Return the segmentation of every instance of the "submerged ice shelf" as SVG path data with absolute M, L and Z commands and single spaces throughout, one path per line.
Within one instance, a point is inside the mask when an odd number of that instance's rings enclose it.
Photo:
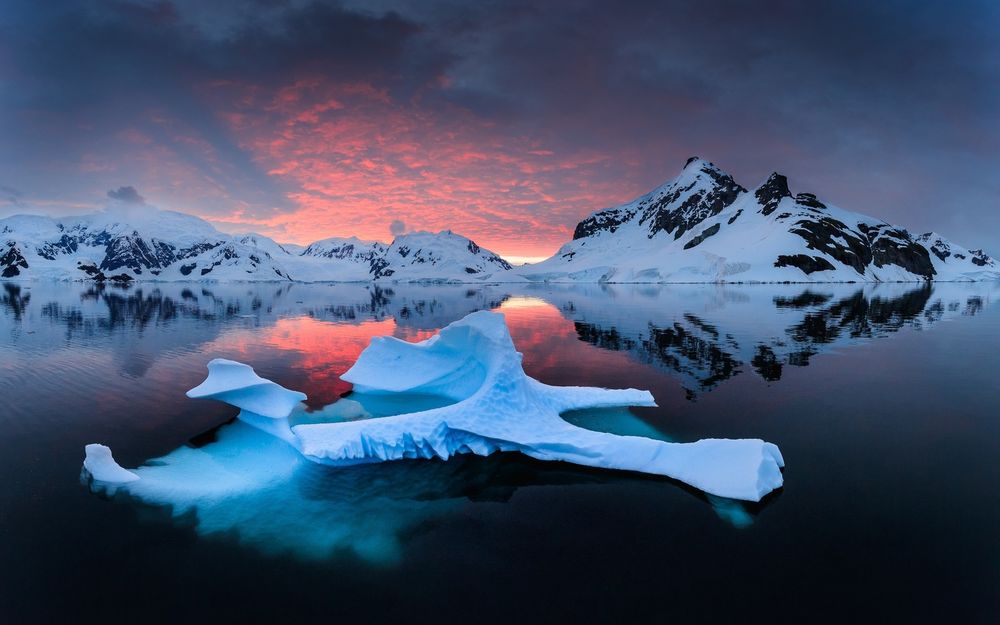
M 445 398 L 449 403 L 424 410 L 391 416 L 352 419 L 344 414 L 337 422 L 301 423 L 289 418 L 304 396 L 258 376 L 250 366 L 219 358 L 209 363 L 209 377 L 188 396 L 218 399 L 240 408 L 240 420 L 287 443 L 295 455 L 323 465 L 341 466 L 410 458 L 449 458 L 456 454 L 471 453 L 485 456 L 498 451 L 517 451 L 539 460 L 558 460 L 588 466 L 669 476 L 712 495 L 755 502 L 782 485 L 782 458 L 777 446 L 758 439 L 706 439 L 691 443 L 675 443 L 638 436 L 624 436 L 585 429 L 569 423 L 560 414 L 582 409 L 656 405 L 649 391 L 548 386 L 526 376 L 501 313 L 477 312 L 453 323 L 423 342 L 410 343 L 389 337 L 376 337 L 342 378 L 352 383 L 357 396 L 373 398 L 415 394 Z M 138 477 L 115 464 L 108 449 L 106 459 L 115 469 L 90 470 L 96 482 L 118 483 L 138 493 L 143 490 L 143 468 L 137 469 Z

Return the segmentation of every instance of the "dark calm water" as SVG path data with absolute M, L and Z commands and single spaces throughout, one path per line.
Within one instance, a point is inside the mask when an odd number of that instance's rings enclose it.
M 1000 285 L 975 285 L 599 287 L 239 285 L 169 285 L 103 289 L 83 284 L 0 283 L 0 473 L 0 623 L 250 623 L 339 622 L 534 623 L 538 622 L 997 623 L 1000 616 Z M 504 312 L 529 374 L 547 383 L 651 389 L 660 408 L 567 415 L 586 427 L 687 441 L 707 437 L 760 437 L 779 445 L 787 462 L 784 488 L 757 506 L 710 498 L 669 480 L 543 463 L 511 455 L 391 463 L 343 469 L 296 465 L 220 404 L 185 399 L 184 391 L 202 381 L 208 359 L 223 356 L 252 364 L 260 374 L 309 394 L 309 410 L 320 411 L 351 388 L 338 377 L 376 334 L 416 340 L 479 308 Z M 120 493 L 109 498 L 79 482 L 84 444 L 106 442 L 126 467 L 187 447 L 182 453 L 225 459 L 227 469 L 249 480 L 236 493 L 209 493 L 192 505 L 153 505 Z M 190 479 L 216 484 L 212 463 L 195 464 Z

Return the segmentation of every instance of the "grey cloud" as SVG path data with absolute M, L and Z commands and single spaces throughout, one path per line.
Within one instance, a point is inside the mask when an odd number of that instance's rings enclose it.
M 107 195 L 110 199 L 127 204 L 145 204 L 145 198 L 139 194 L 137 190 L 132 186 L 122 186 L 115 190 L 108 190 Z

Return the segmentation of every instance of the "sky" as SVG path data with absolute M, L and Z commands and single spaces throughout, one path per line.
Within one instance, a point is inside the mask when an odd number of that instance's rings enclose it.
M 750 189 L 776 170 L 788 176 L 791 189 L 922 232 L 935 230 L 964 245 L 1000 250 L 1000 3 L 969 1 L 670 2 L 379 0 L 370 2 L 62 0 L 0 0 L 0 217 L 16 213 L 73 214 L 102 209 L 115 193 L 133 193 L 147 205 L 197 214 L 225 232 L 259 232 L 283 242 L 305 243 L 325 237 L 351 235 L 386 241 L 404 231 L 450 229 L 514 260 L 548 256 L 570 237 L 576 222 L 595 210 L 629 201 L 677 175 L 688 156 L 706 157 Z

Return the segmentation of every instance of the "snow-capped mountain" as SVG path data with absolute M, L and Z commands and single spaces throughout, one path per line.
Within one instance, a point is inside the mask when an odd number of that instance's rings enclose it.
M 138 279 L 157 280 L 191 280 L 290 279 L 264 250 L 218 232 L 206 222 L 196 217 L 169 211 L 114 209 L 95 214 L 57 220 L 47 217 L 20 215 L 0 220 L 0 276 L 7 278 L 95 279 L 127 282 Z
M 438 233 L 416 232 L 398 236 L 379 258 L 373 261 L 373 273 L 376 278 L 391 278 L 406 281 L 422 280 L 422 276 L 435 275 L 464 276 L 468 277 L 492 275 L 499 272 L 508 272 L 512 266 L 497 254 L 482 248 L 473 241 L 448 231 Z
M 596 212 L 577 224 L 573 239 L 548 260 L 514 271 L 532 280 L 595 282 L 810 282 L 980 280 L 1000 280 L 1000 265 L 980 250 L 967 250 L 932 233 L 914 237 L 905 229 L 874 218 L 827 205 L 810 193 L 791 194 L 786 177 L 776 173 L 750 192 L 716 166 L 700 158 L 690 158 L 677 178 L 624 205 Z
M 391 246 L 357 239 L 327 239 L 302 247 L 281 244 L 260 234 L 225 235 L 195 216 L 143 207 L 116 207 L 100 213 L 57 220 L 41 216 L 19 215 L 0 220 L 0 279 L 86 279 L 128 282 L 135 280 L 166 281 L 246 281 L 361 282 L 373 280 L 392 281 L 482 282 L 511 269 L 506 261 L 468 239 L 447 231 L 436 234 L 423 232 L 401 235 Z

